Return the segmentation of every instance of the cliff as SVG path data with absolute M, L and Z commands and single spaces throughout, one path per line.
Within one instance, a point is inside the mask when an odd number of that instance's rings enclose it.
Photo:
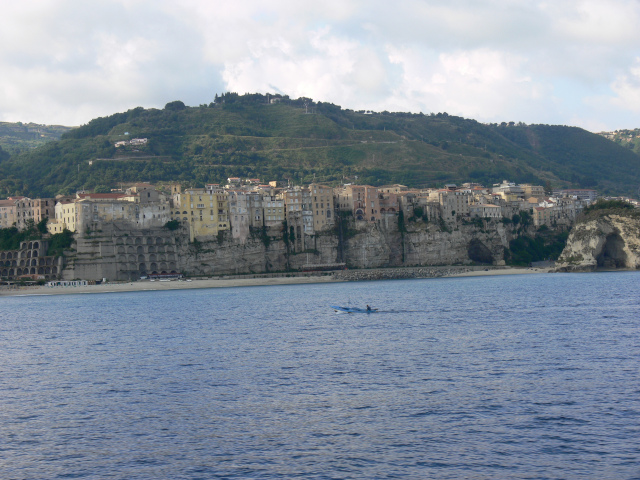
M 592 271 L 599 268 L 606 269 L 640 269 L 640 218 L 635 211 L 628 212 L 620 211 L 602 211 L 584 219 L 575 225 L 568 238 L 567 244 L 555 265 L 558 271 Z
M 133 230 L 116 223 L 108 225 L 100 231 L 76 235 L 75 250 L 67 252 L 63 278 L 95 280 L 106 278 L 113 280 L 135 280 L 145 273 L 160 272 L 178 272 L 193 276 L 202 276 L 297 271 L 312 265 L 344 264 L 349 268 L 365 268 L 410 267 L 462 264 L 504 265 L 504 251 L 513 235 L 501 222 L 487 221 L 476 223 L 454 223 L 447 226 L 419 221 L 409 222 L 399 230 L 397 220 L 372 224 L 348 219 L 333 229 L 304 239 L 304 250 L 295 248 L 301 243 L 284 236 L 280 227 L 254 231 L 242 242 L 233 238 L 229 232 L 214 239 L 190 243 L 186 230 L 170 231 L 164 228 Z

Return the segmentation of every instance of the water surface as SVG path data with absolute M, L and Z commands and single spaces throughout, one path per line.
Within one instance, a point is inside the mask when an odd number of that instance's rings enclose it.
M 487 478 L 565 479 L 580 478 L 640 479 L 640 272 L 619 273 L 531 275 L 81 295 L 0 298 L 0 479 L 98 478 L 125 479 L 288 478 Z M 336 314 L 327 305 L 350 303 L 357 306 L 372 305 L 382 311 L 374 314 Z

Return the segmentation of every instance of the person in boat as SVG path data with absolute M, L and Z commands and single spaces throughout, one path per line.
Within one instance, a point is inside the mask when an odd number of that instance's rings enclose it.
M 371 311 L 371 307 L 368 305 L 366 305 L 366 309 L 367 311 Z

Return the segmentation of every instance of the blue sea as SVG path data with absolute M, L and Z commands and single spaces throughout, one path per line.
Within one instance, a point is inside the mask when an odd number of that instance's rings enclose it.
M 0 298 L 0 479 L 202 479 L 225 478 L 383 479 L 392 478 L 485 479 L 640 479 L 640 272 L 578 274 L 550 274 L 171 291 Z M 379 307 L 375 314 L 336 314 L 328 304 Z

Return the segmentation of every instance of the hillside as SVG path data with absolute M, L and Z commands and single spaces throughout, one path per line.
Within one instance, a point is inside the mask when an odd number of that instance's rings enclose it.
M 247 176 L 270 180 L 290 180 L 295 183 L 317 181 L 336 183 L 344 180 L 377 185 L 397 182 L 414 187 L 473 181 L 489 184 L 505 179 L 551 185 L 597 188 L 602 192 L 622 194 L 635 192 L 640 182 L 640 158 L 627 148 L 621 147 L 602 137 L 574 127 L 513 124 L 488 125 L 443 113 L 430 115 L 386 112 L 371 114 L 342 109 L 332 104 L 275 96 L 279 103 L 269 104 L 266 96 L 227 94 L 208 105 L 189 107 L 178 101 L 169 103 L 163 110 L 138 108 L 97 119 L 64 134 L 60 140 L 48 143 L 34 150 L 11 156 L 0 163 L 0 192 L 45 196 L 132 181 L 179 181 L 195 185 L 222 181 L 230 176 Z M 147 145 L 115 148 L 116 142 L 134 138 L 148 138 Z
M 7 153 L 14 154 L 32 149 L 54 140 L 59 140 L 63 134 L 71 130 L 71 127 L 60 126 L 56 125 L 43 125 L 32 123 L 22 123 L 0 122 L 0 148 Z
M 609 139 L 621 146 L 627 148 L 637 154 L 640 154 L 640 129 L 633 129 L 631 130 L 626 129 L 622 130 L 618 130 L 614 132 L 603 132 L 599 134 Z

